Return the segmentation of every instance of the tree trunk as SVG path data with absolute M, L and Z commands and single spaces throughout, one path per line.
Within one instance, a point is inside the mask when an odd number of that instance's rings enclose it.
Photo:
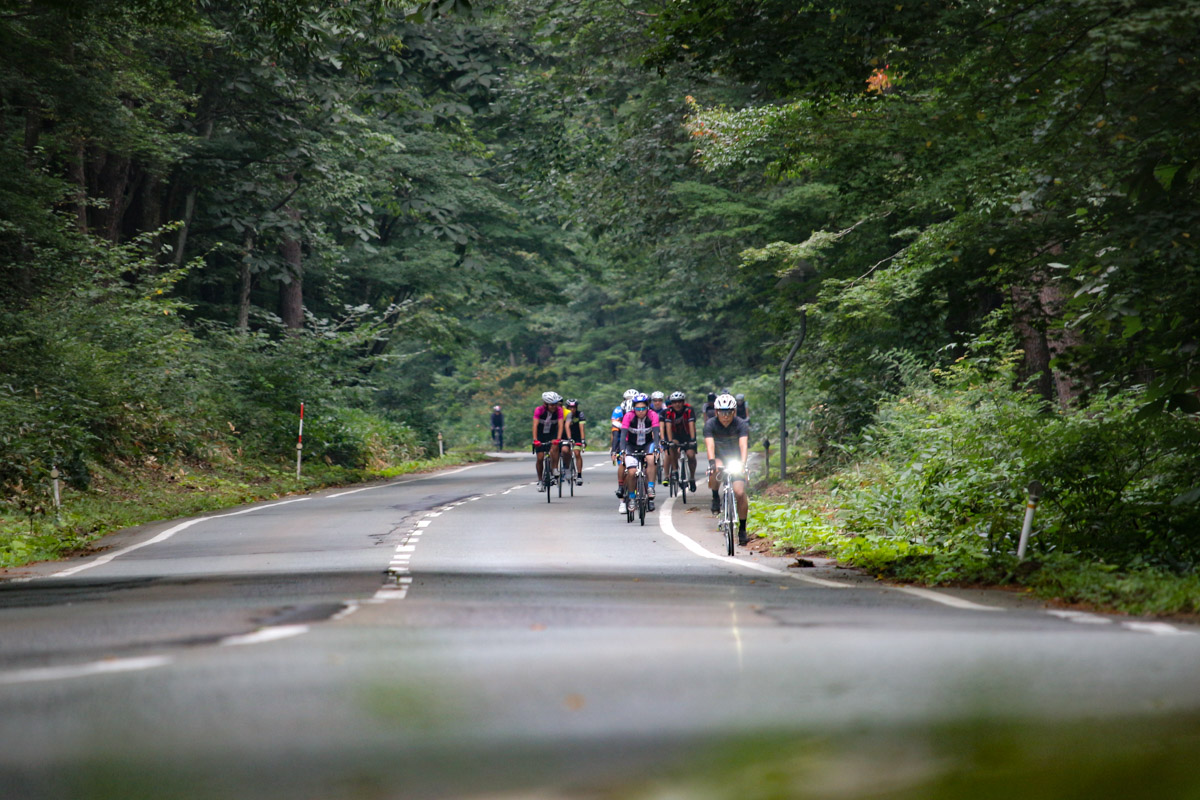
M 174 262 L 176 266 L 182 265 L 184 261 L 189 230 L 194 212 L 196 201 L 197 187 L 193 185 L 188 188 L 185 199 L 182 223 L 178 233 L 174 253 Z M 207 140 L 211 139 L 214 126 L 214 119 L 210 116 L 205 122 L 202 131 L 202 139 Z
M 280 250 L 288 269 L 288 275 L 280 290 L 280 316 L 289 330 L 300 330 L 304 325 L 302 284 L 303 273 L 302 246 L 298 236 L 298 224 L 297 226 L 297 236 L 286 234 L 280 246 Z M 289 218 L 298 223 L 300 219 L 300 212 L 288 206 L 285 212 Z
M 250 267 L 250 255 L 253 250 L 254 242 L 254 235 L 247 230 L 244 241 L 244 254 L 240 269 L 240 284 L 239 299 L 236 328 L 243 333 L 248 331 L 250 304 L 250 297 L 252 286 L 252 277 Z
M 1065 407 L 1079 394 L 1079 390 L 1068 377 L 1052 368 L 1052 360 L 1078 342 L 1077 335 L 1061 326 L 1061 312 L 1066 299 L 1056 285 L 1043 283 L 1035 289 L 1013 286 L 1011 292 L 1015 313 L 1015 327 L 1024 351 L 1024 360 L 1019 374 L 1024 380 L 1037 375 L 1037 390 L 1044 398 Z
M 70 168 L 71 177 L 76 186 L 75 203 L 75 216 L 77 231 L 86 234 L 88 230 L 87 201 L 88 193 L 86 177 L 86 147 L 83 139 L 77 139 L 75 143 L 75 153 Z

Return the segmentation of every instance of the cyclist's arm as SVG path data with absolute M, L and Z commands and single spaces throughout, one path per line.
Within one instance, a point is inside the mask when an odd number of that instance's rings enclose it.
M 715 439 L 706 435 L 705 440 L 708 462 L 716 462 L 716 456 Z
M 533 419 L 531 438 L 533 442 L 538 442 L 538 420 L 536 416 Z
M 739 438 L 739 447 L 743 469 L 745 470 L 748 457 L 748 436 L 743 436 Z
M 581 420 L 578 424 L 579 428 L 579 438 L 581 442 L 586 441 L 585 421 Z
M 561 440 L 563 437 L 564 430 L 565 415 L 558 417 L 557 432 L 556 440 Z

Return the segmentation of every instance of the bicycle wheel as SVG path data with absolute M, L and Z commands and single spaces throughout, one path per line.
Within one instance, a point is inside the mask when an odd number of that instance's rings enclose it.
M 640 524 L 644 526 L 648 500 L 648 479 L 645 471 L 639 470 L 637 478 L 637 508 Z
M 679 489 L 682 502 L 686 505 L 688 487 L 687 482 L 689 478 L 688 471 L 688 465 L 686 453 L 681 452 L 680 456 L 681 460 L 678 471 Z
M 723 491 L 723 521 L 725 530 L 727 549 L 727 555 L 734 556 L 737 535 L 736 516 L 736 499 L 731 485 L 727 483 Z
M 569 482 L 570 490 L 570 494 L 573 498 L 578 473 L 577 472 L 573 454 L 569 461 L 569 471 L 565 473 L 565 477 Z
M 551 503 L 551 494 L 550 490 L 552 482 L 552 468 L 549 459 L 546 459 L 543 466 L 543 473 L 542 480 L 544 484 L 547 503 Z

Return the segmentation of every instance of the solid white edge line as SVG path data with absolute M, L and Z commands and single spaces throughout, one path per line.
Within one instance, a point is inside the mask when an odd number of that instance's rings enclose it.
M 902 586 L 888 586 L 888 588 L 956 608 L 978 611 L 1003 611 L 1003 608 L 979 604 L 968 600 L 922 588 Z
M 771 574 L 781 577 L 831 588 L 845 589 L 854 587 L 849 585 L 812 577 L 784 572 L 771 567 L 711 552 L 694 540 L 678 531 L 672 520 L 672 510 L 677 498 L 672 496 L 666 504 L 659 507 L 659 526 L 664 533 L 677 541 L 694 554 L 732 566 L 744 569 Z
M 84 677 L 94 675 L 126 672 L 151 669 L 171 664 L 172 659 L 166 656 L 149 656 L 143 657 L 107 660 L 67 666 L 36 668 L 0 673 L 0 685 L 59 680 Z
M 147 540 L 104 555 L 95 559 L 59 572 L 51 574 L 49 578 L 67 577 L 100 565 L 106 564 L 119 557 L 147 546 L 165 541 L 169 539 L 179 532 L 198 523 L 214 519 L 236 516 L 292 503 L 307 501 L 310 497 L 303 497 L 222 514 L 216 514 L 184 521 L 166 530 Z

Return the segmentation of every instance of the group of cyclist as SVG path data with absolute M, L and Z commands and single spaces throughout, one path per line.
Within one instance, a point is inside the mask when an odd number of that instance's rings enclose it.
M 630 388 L 611 412 L 610 456 L 617 467 L 618 512 L 625 515 L 634 487 L 639 464 L 646 465 L 648 509 L 653 511 L 658 468 L 656 453 L 664 457 L 663 468 L 669 479 L 686 459 L 689 491 L 696 491 L 697 435 L 698 417 L 682 391 L 673 392 L 668 397 L 658 390 L 649 395 Z M 744 468 L 748 453 L 749 429 L 744 398 L 726 392 L 710 394 L 703 410 L 704 419 L 701 430 L 708 459 L 708 486 L 712 493 L 711 511 L 719 511 L 719 488 L 727 464 L 737 463 L 738 468 L 729 472 L 736 500 L 739 544 L 746 545 L 747 480 Z M 533 415 L 532 435 L 539 491 L 545 491 L 544 470 L 551 469 L 557 479 L 564 448 L 572 453 L 576 461 L 576 484 L 582 485 L 582 454 L 586 446 L 585 418 L 576 399 L 565 400 L 556 392 L 546 391 Z

